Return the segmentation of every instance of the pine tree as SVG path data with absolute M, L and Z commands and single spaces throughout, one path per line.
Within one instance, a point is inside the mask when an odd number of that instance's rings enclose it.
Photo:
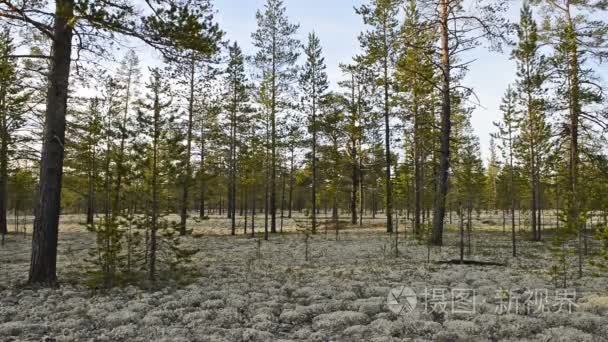
M 482 197 L 478 195 L 482 192 L 485 182 L 485 173 L 482 161 L 480 155 L 479 143 L 476 137 L 472 134 L 472 130 L 469 126 L 467 131 L 463 137 L 459 150 L 455 157 L 455 165 L 454 169 L 457 196 L 458 208 L 462 220 L 461 227 L 460 260 L 463 261 L 464 257 L 464 216 L 466 213 L 467 241 L 467 254 L 470 254 L 471 250 L 472 212 L 474 208 L 479 209 L 482 202 Z
M 453 118 L 452 117 L 452 91 L 459 75 L 455 71 L 466 71 L 467 62 L 458 64 L 458 56 L 477 45 L 481 39 L 488 39 L 493 47 L 498 48 L 506 41 L 505 34 L 508 30 L 509 24 L 504 15 L 506 8 L 505 3 L 496 2 L 480 4 L 474 4 L 471 10 L 465 12 L 462 0 L 439 0 L 436 5 L 438 6 L 437 17 L 433 18 L 432 25 L 438 25 L 439 38 L 438 51 L 440 58 L 438 65 L 440 72 L 441 104 L 439 138 L 439 155 L 435 196 L 434 200 L 433 229 L 431 240 L 432 244 L 440 246 L 443 242 L 443 234 L 446 209 L 446 200 L 448 193 L 449 176 Z
M 128 156 L 129 143 L 132 139 L 134 134 L 133 129 L 134 121 L 133 104 L 137 102 L 140 82 L 142 76 L 139 65 L 139 59 L 134 50 L 129 50 L 125 55 L 116 73 L 115 80 L 115 86 L 118 88 L 120 101 L 122 106 L 120 118 L 114 121 L 118 135 L 118 147 L 115 153 L 115 171 L 114 196 L 112 204 L 112 211 L 118 216 L 122 208 L 123 195 L 123 181 L 126 176 L 127 164 L 129 159 Z
M 593 67 L 585 66 L 589 57 L 601 62 L 608 56 L 605 49 L 604 38 L 608 25 L 600 20 L 596 20 L 588 13 L 595 10 L 603 10 L 607 7 L 603 1 L 580 1 L 574 2 L 566 0 L 562 1 L 547 1 L 548 15 L 543 27 L 544 31 L 550 32 L 547 37 L 555 51 L 552 62 L 558 76 L 554 79 L 557 84 L 557 101 L 563 105 L 558 107 L 567 129 L 560 132 L 561 137 L 568 142 L 568 166 L 566 211 L 567 231 L 578 235 L 579 240 L 578 249 L 578 275 L 582 278 L 583 268 L 583 233 L 585 217 L 584 196 L 581 196 L 579 175 L 581 160 L 582 141 L 581 136 L 585 134 L 585 125 L 596 125 L 605 126 L 608 121 L 608 117 L 604 114 L 591 114 L 585 109 L 602 101 L 601 89 L 597 89 L 594 85 Z
M 19 136 L 17 132 L 26 124 L 27 102 L 31 95 L 29 91 L 24 89 L 20 73 L 9 56 L 14 52 L 13 44 L 8 31 L 0 32 L 0 234 L 3 235 L 7 234 L 7 214 L 9 167 L 12 159 L 16 154 L 18 147 L 22 143 L 24 138 Z
M 195 125 L 198 132 L 195 139 L 198 146 L 199 162 L 197 175 L 199 200 L 199 219 L 207 218 L 205 209 L 207 204 L 208 190 L 208 182 L 212 176 L 208 162 L 210 153 L 214 148 L 213 144 L 218 135 L 219 127 L 218 117 L 222 109 L 221 104 L 221 89 L 217 89 L 214 85 L 221 70 L 215 66 L 215 63 L 203 63 L 201 66 L 200 77 L 197 83 L 202 91 L 195 93 L 194 111 L 196 114 Z
M 347 93 L 343 95 L 347 103 L 347 122 L 345 126 L 345 132 L 347 136 L 348 143 L 347 150 L 348 161 L 350 165 L 351 173 L 351 191 L 350 200 L 351 222 L 353 225 L 357 223 L 357 199 L 360 188 L 361 164 L 360 147 L 363 136 L 363 128 L 361 122 L 361 107 L 362 98 L 361 87 L 359 83 L 359 71 L 357 65 L 341 65 L 342 70 L 350 80 L 346 80 L 339 83 L 342 87 L 347 88 Z
M 269 191 L 270 195 L 269 210 L 271 218 L 271 232 L 276 234 L 276 181 L 277 157 L 276 150 L 277 146 L 276 123 L 277 114 L 285 105 L 285 96 L 290 85 L 297 75 L 295 64 L 299 55 L 298 50 L 300 43 L 294 36 L 300 26 L 289 23 L 284 4 L 282 0 L 267 0 L 263 13 L 259 10 L 256 14 L 258 29 L 252 34 L 253 44 L 258 50 L 254 57 L 255 64 L 261 70 L 263 80 L 268 82 L 269 112 L 270 158 Z
M 285 118 L 283 126 L 284 134 L 286 138 L 283 144 L 286 149 L 287 162 L 289 165 L 285 167 L 288 169 L 287 174 L 289 188 L 287 202 L 288 218 L 292 218 L 293 200 L 295 183 L 296 161 L 296 154 L 299 148 L 303 147 L 304 135 L 302 128 L 302 126 L 295 115 L 290 115 Z M 311 234 L 313 231 L 311 226 L 311 228 Z
M 150 225 L 150 236 L 147 250 L 149 254 L 148 261 L 148 279 L 152 281 L 156 280 L 157 236 L 160 226 L 159 221 L 160 213 L 160 192 L 162 187 L 162 183 L 160 167 L 162 160 L 161 150 L 163 142 L 167 140 L 169 132 L 168 126 L 173 119 L 172 117 L 168 117 L 165 111 L 170 105 L 170 101 L 165 99 L 170 89 L 168 85 L 163 78 L 159 69 L 150 69 L 151 74 L 150 79 L 146 85 L 147 92 L 146 99 L 139 104 L 140 108 L 137 119 L 142 141 L 145 147 L 144 151 L 146 158 L 147 171 L 149 179 L 147 180 L 150 194 L 150 208 L 147 214 Z
M 502 170 L 508 169 L 509 175 L 508 185 L 508 190 L 510 202 L 512 245 L 512 254 L 515 258 L 517 254 L 516 247 L 515 220 L 515 196 L 516 190 L 514 152 L 514 142 L 517 138 L 518 127 L 519 123 L 516 116 L 516 107 L 517 95 L 515 91 L 509 86 L 503 98 L 500 108 L 503 115 L 501 122 L 494 123 L 499 130 L 493 137 L 501 142 L 500 146 L 506 166 Z
M 229 47 L 229 59 L 226 71 L 227 79 L 227 88 L 226 97 L 228 98 L 227 109 L 229 113 L 230 144 L 229 161 L 229 215 L 231 219 L 231 231 L 232 235 L 236 235 L 236 193 L 237 171 L 237 134 L 240 129 L 239 122 L 243 120 L 241 117 L 243 112 L 247 110 L 246 106 L 249 99 L 247 80 L 245 73 L 244 57 L 240 48 L 236 42 Z
M 187 117 L 185 121 L 186 139 L 186 149 L 184 154 L 182 178 L 182 190 L 180 204 L 180 235 L 184 236 L 187 232 L 187 225 L 189 202 L 193 171 L 192 162 L 192 155 L 194 135 L 196 100 L 197 93 L 206 93 L 210 91 L 207 78 L 209 71 L 213 76 L 213 70 L 212 65 L 218 61 L 216 57 L 219 52 L 220 47 L 219 43 L 223 36 L 223 32 L 219 31 L 213 38 L 216 41 L 212 44 L 216 49 L 204 54 L 193 52 L 188 56 L 174 63 L 174 71 L 178 79 L 185 91 L 187 97 L 184 101 L 187 108 Z
M 319 162 L 320 170 L 324 170 L 322 176 L 326 184 L 324 190 L 326 196 L 326 200 L 332 210 L 332 217 L 337 236 L 339 229 L 339 202 L 342 179 L 344 160 L 343 150 L 342 147 L 345 142 L 345 123 L 346 125 L 345 114 L 346 110 L 345 105 L 347 103 L 341 95 L 333 93 L 325 97 L 322 105 L 323 109 L 319 124 L 319 130 L 325 143 L 321 145 L 319 149 L 321 156 Z
M 103 123 L 102 116 L 102 105 L 99 98 L 92 98 L 90 99 L 84 99 L 84 108 L 81 110 L 75 110 L 70 116 L 70 124 L 67 129 L 68 137 L 66 140 L 67 147 L 71 152 L 66 159 L 65 164 L 72 172 L 66 174 L 66 184 L 69 188 L 71 178 L 74 182 L 72 188 L 79 189 L 86 189 L 84 196 L 86 200 L 86 221 L 87 225 L 93 226 L 96 209 L 96 192 L 99 179 L 98 175 L 102 169 L 97 161 L 101 156 L 100 152 L 101 148 L 100 144 L 102 136 Z M 82 179 L 86 180 L 84 184 L 80 183 Z
M 543 96 L 546 91 L 542 88 L 547 78 L 548 68 L 547 60 L 541 55 L 536 23 L 532 16 L 532 12 L 528 3 L 524 2 L 520 16 L 520 22 L 518 28 L 518 35 L 519 41 L 517 47 L 512 53 L 517 62 L 517 92 L 525 114 L 520 125 L 521 132 L 516 148 L 521 156 L 520 158 L 529 172 L 529 181 L 531 192 L 531 223 L 534 241 L 539 241 L 541 237 L 540 220 L 540 205 L 541 164 L 542 156 L 548 153 L 547 147 L 549 138 L 551 133 L 545 119 L 545 102 Z
M 401 38 L 406 45 L 397 62 L 396 71 L 396 79 L 400 87 L 406 94 L 405 105 L 411 115 L 413 136 L 412 143 L 414 170 L 414 219 L 413 230 L 415 234 L 421 233 L 421 217 L 424 186 L 425 146 L 432 137 L 429 132 L 434 122 L 432 106 L 434 87 L 435 69 L 433 61 L 427 57 L 432 54 L 433 44 L 433 34 L 424 28 L 424 24 L 420 19 L 420 14 L 414 1 L 410 1 L 406 11 L 406 18 L 400 33 Z
M 357 14 L 362 16 L 365 24 L 371 26 L 372 30 L 361 35 L 359 39 L 369 62 L 374 64 L 378 64 L 381 70 L 379 81 L 383 88 L 383 103 L 385 146 L 385 170 L 386 202 L 387 232 L 392 233 L 393 227 L 392 219 L 393 201 L 391 170 L 393 164 L 391 150 L 390 118 L 391 114 L 390 90 L 393 86 L 392 71 L 394 65 L 395 51 L 397 42 L 398 18 L 401 0 L 372 0 L 370 5 L 365 5 L 356 9 Z
M 366 133 L 374 124 L 373 114 L 375 115 L 372 109 L 374 104 L 376 92 L 375 76 L 371 66 L 366 63 L 364 56 L 355 56 L 351 64 L 339 65 L 346 78 L 338 84 L 344 89 L 343 97 L 346 102 L 347 116 L 346 132 L 348 141 L 347 155 L 350 166 L 351 190 L 350 202 L 351 218 L 351 224 L 356 224 L 358 219 L 359 226 L 363 225 L 364 203 L 364 173 L 366 154 L 365 145 Z M 359 211 L 357 215 L 357 205 Z
M 496 144 L 495 139 L 492 135 L 490 138 L 490 154 L 488 162 L 486 195 L 488 199 L 487 204 L 487 210 L 490 211 L 496 212 L 499 206 L 498 203 L 498 175 L 500 171 L 500 167 L 497 154 L 496 153 Z
M 39 2 L 25 2 L 0 8 L 0 16 L 17 25 L 25 25 L 50 39 L 52 43 L 50 56 L 37 56 L 49 59 L 49 65 L 44 134 L 41 154 L 39 202 L 36 212 L 29 278 L 28 282 L 53 286 L 57 284 L 56 273 L 58 226 L 61 204 L 61 184 L 63 167 L 68 90 L 69 86 L 73 36 L 85 34 L 94 38 L 75 46 L 79 52 L 83 50 L 104 53 L 103 42 L 114 37 L 114 33 L 137 38 L 162 52 L 165 57 L 172 57 L 182 54 L 184 50 L 193 50 L 205 53 L 213 49 L 212 37 L 217 34 L 218 28 L 214 25 L 209 2 L 205 0 L 196 1 L 164 0 L 146 3 L 149 14 L 141 15 L 138 2 L 126 1 L 120 4 L 69 0 L 56 0 L 52 6 L 54 12 L 47 16 L 48 4 Z M 13 14 L 13 13 L 44 13 L 42 18 L 38 15 L 32 17 Z M 47 23 L 49 16 L 53 21 L 52 25 Z
M 316 154 L 318 141 L 317 138 L 317 111 L 322 98 L 328 88 L 328 83 L 325 63 L 319 38 L 313 32 L 308 35 L 308 42 L 304 49 L 304 53 L 307 59 L 301 72 L 300 79 L 300 85 L 304 95 L 302 100 L 305 106 L 305 110 L 310 112 L 310 124 L 309 129 L 312 136 L 311 145 L 311 158 L 312 180 L 311 203 L 311 233 L 316 234 L 317 200 L 317 159 Z

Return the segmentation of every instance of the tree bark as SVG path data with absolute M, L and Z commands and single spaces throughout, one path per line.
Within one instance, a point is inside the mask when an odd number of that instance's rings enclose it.
M 569 168 L 570 198 L 569 223 L 573 229 L 579 234 L 578 257 L 578 275 L 582 278 L 583 260 L 583 256 L 581 242 L 582 236 L 580 220 L 580 212 L 578 194 L 579 154 L 578 137 L 579 139 L 579 117 L 581 112 L 578 49 L 574 20 L 571 16 L 570 2 L 568 0 L 566 15 L 567 24 L 566 33 L 567 45 L 569 76 L 570 80 L 569 84 L 570 88 L 569 95 L 570 155 Z
M 187 127 L 187 142 L 185 160 L 186 168 L 186 172 L 184 176 L 182 193 L 180 223 L 180 235 L 186 235 L 186 229 L 188 213 L 189 188 L 192 175 L 192 170 L 191 159 L 193 122 L 194 106 L 194 89 L 195 63 L 195 59 L 193 54 L 191 61 L 190 70 L 190 79 L 189 88 L 190 92 L 189 97 L 188 118 Z
M 0 122 L 1 127 L 0 146 L 0 234 L 4 235 L 8 233 L 7 224 L 7 214 L 8 208 L 7 204 L 8 196 L 8 140 L 9 138 L 7 128 L 7 119 L 6 117 L 7 113 L 2 113 L 2 122 Z
M 73 0 L 56 0 L 55 5 L 55 16 L 51 54 L 51 64 L 48 77 L 49 88 L 47 93 L 44 137 L 41 157 L 39 195 L 36 207 L 30 267 L 28 282 L 52 286 L 57 285 L 56 268 L 58 233 L 64 153 L 66 113 L 69 81 L 73 29 L 70 23 L 73 17 Z
M 94 179 L 93 172 L 92 168 L 88 173 L 88 186 L 87 199 L 87 203 L 86 224 L 90 225 L 94 224 L 95 206 L 95 202 Z
M 414 170 L 415 176 L 414 209 L 414 235 L 418 236 L 421 231 L 421 217 L 422 177 L 421 155 L 420 132 L 420 119 L 419 117 L 417 101 L 414 101 L 413 111 L 414 127 Z
M 359 174 L 360 172 L 358 168 L 359 164 L 358 165 L 357 157 L 356 142 L 353 141 L 353 146 L 351 152 L 353 160 L 352 161 L 352 173 L 351 177 L 352 181 L 351 198 L 351 224 L 356 225 L 358 220 L 357 215 L 357 200 L 359 184 Z
M 451 69 L 450 60 L 448 22 L 449 17 L 448 0 L 440 0 L 440 24 L 441 48 L 442 90 L 441 122 L 440 145 L 440 154 L 439 169 L 437 173 L 437 178 L 435 204 L 433 219 L 433 230 L 431 238 L 431 243 L 440 247 L 443 243 L 444 220 L 448 187 L 448 176 L 450 160 L 451 111 L 451 90 L 450 86 L 451 80 L 450 73 Z
M 160 134 L 160 106 L 158 94 L 155 94 L 154 103 L 154 126 L 153 149 L 152 174 L 152 220 L 150 238 L 150 248 L 149 271 L 149 280 L 155 281 L 156 277 L 156 263 L 157 241 L 158 217 L 158 146 Z
M 291 153 L 290 160 L 289 184 L 288 205 L 288 218 L 292 218 L 293 197 L 294 183 L 294 149 L 292 146 L 290 153 Z
M 204 124 L 205 126 L 204 120 L 201 120 L 200 136 L 201 152 L 200 168 L 199 172 L 200 182 L 200 198 L 199 217 L 200 219 L 204 218 L 205 214 L 205 204 L 206 190 L 205 167 L 205 137 Z
M 386 53 L 384 63 L 384 112 L 385 136 L 386 170 L 386 206 L 387 232 L 392 234 L 393 228 L 392 218 L 393 202 L 391 171 L 392 159 L 390 147 L 390 122 L 389 91 L 389 83 L 388 76 L 389 78 L 388 65 L 388 44 L 386 40 L 386 31 L 385 34 L 385 45 Z
M 317 203 L 317 175 L 316 158 L 317 138 L 316 115 L 316 110 L 314 100 L 314 96 L 313 98 L 312 123 L 312 180 L 312 189 L 311 193 L 312 197 L 312 209 L 311 216 L 312 234 L 316 234 Z

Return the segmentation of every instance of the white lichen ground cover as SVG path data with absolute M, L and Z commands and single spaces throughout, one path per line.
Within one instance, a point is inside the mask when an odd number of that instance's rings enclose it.
M 304 262 L 304 238 L 299 234 L 273 235 L 270 241 L 259 244 L 253 239 L 244 236 L 204 235 L 196 229 L 197 237 L 184 238 L 186 243 L 197 246 L 201 250 L 195 259 L 202 276 L 186 287 L 170 287 L 149 291 L 131 287 L 100 292 L 76 284 L 79 266 L 95 238 L 75 225 L 64 224 L 60 238 L 59 276 L 64 282 L 59 289 L 28 290 L 17 285 L 27 277 L 30 237 L 8 236 L 6 245 L 0 248 L 0 341 L 195 341 L 517 341 L 608 341 L 608 277 L 569 279 L 569 287 L 577 292 L 573 312 L 527 312 L 497 314 L 497 290 L 506 289 L 521 293 L 533 289 L 555 289 L 547 272 L 552 256 L 541 243 L 520 242 L 520 258 L 510 258 L 509 237 L 498 233 L 478 233 L 473 236 L 473 259 L 508 263 L 507 266 L 475 266 L 426 263 L 427 249 L 409 240 L 399 243 L 400 256 L 396 258 L 392 249 L 394 240 L 380 230 L 343 230 L 337 242 L 333 232 L 313 236 L 310 247 L 311 262 Z M 434 313 L 424 309 L 423 288 L 466 289 L 475 290 L 477 306 L 473 312 Z M 417 309 L 407 314 L 395 314 L 387 308 L 386 301 L 390 288 L 411 287 L 419 294 Z M 457 237 L 450 233 L 447 247 L 432 251 L 430 260 L 445 260 L 458 258 Z M 204 231 L 225 231 L 227 224 Z

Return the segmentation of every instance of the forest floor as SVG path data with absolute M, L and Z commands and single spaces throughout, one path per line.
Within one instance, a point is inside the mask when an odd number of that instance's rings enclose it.
M 236 237 L 228 236 L 228 220 L 214 218 L 194 225 L 194 234 L 183 239 L 184 243 L 201 249 L 194 259 L 201 276 L 186 286 L 145 290 L 131 286 L 99 292 L 78 284 L 78 273 L 96 238 L 68 218 L 62 221 L 59 245 L 58 276 L 63 284 L 57 289 L 28 289 L 19 285 L 27 278 L 31 236 L 9 235 L 0 250 L 0 341 L 363 341 L 608 341 L 608 277 L 585 265 L 583 278 L 576 277 L 576 256 L 569 257 L 567 288 L 556 287 L 549 271 L 557 259 L 549 250 L 549 243 L 524 241 L 520 235 L 518 258 L 511 257 L 510 236 L 499 229 L 474 230 L 471 241 L 471 255 L 465 259 L 496 264 L 474 264 L 466 265 L 442 263 L 459 257 L 459 236 L 454 230 L 446 233 L 446 247 L 429 249 L 414 240 L 399 235 L 397 256 L 395 250 L 395 236 L 384 233 L 382 224 L 364 225 L 365 229 L 353 227 L 341 230 L 336 240 L 335 231 L 323 229 L 309 241 L 310 261 L 305 261 L 305 240 L 293 220 L 285 220 L 284 234 L 273 234 L 268 242 L 242 235 L 242 227 Z

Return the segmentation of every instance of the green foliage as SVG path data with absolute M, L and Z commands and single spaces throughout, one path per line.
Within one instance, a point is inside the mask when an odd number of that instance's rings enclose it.
M 600 249 L 599 254 L 594 258 L 590 260 L 590 264 L 598 271 L 595 272 L 603 274 L 608 271 L 608 226 L 605 225 L 605 223 L 598 223 L 595 229 L 595 237 L 600 243 Z
M 174 282 L 184 284 L 192 282 L 199 274 L 192 257 L 199 252 L 199 249 L 184 246 L 179 235 L 179 223 L 163 218 L 159 219 L 158 231 L 157 270 L 158 277 L 156 281 L 163 282 Z M 142 223 L 138 225 L 142 229 Z
M 90 264 L 86 272 L 88 276 L 86 284 L 92 287 L 96 287 L 110 288 L 116 286 L 120 286 L 125 284 L 126 278 L 130 276 L 129 272 L 125 272 L 126 257 L 122 253 L 122 244 L 125 232 L 115 218 L 106 216 L 100 220 L 99 224 L 91 224 L 87 225 L 87 230 L 95 234 L 96 238 L 96 246 L 93 250 L 89 252 L 89 259 L 84 259 Z
M 299 28 L 299 25 L 289 23 L 284 2 L 281 0 L 267 0 L 263 11 L 256 11 L 257 29 L 251 36 L 254 45 L 258 50 L 254 56 L 254 63 L 263 74 L 262 79 L 270 77 L 272 81 L 270 92 L 279 96 L 279 87 L 283 88 L 297 76 L 297 69 L 295 63 L 298 60 L 300 43 L 294 36 Z M 276 104 L 274 98 L 272 98 L 272 107 L 275 108 Z
M 146 286 L 151 285 L 146 279 L 150 255 L 150 218 L 146 216 L 133 216 L 101 218 L 99 222 L 95 224 L 87 225 L 87 229 L 96 235 L 96 247 L 90 251 L 86 269 L 87 278 L 85 282 L 88 286 L 96 288 L 104 288 L 119 287 L 129 285 Z M 182 284 L 191 282 L 199 274 L 192 259 L 199 249 L 184 247 L 179 235 L 179 224 L 165 219 L 160 219 L 158 223 L 157 266 L 158 277 L 155 281 L 160 284 L 170 282 Z

